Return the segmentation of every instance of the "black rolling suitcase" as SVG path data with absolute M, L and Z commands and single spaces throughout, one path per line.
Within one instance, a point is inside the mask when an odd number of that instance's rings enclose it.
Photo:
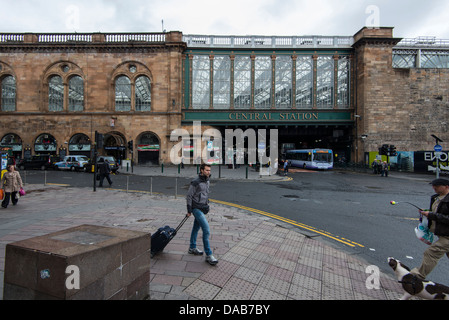
M 156 233 L 154 233 L 151 237 L 151 257 L 152 257 L 156 254 L 162 252 L 166 245 L 171 241 L 188 218 L 188 216 L 185 216 L 185 217 L 176 229 L 172 228 L 169 226 L 165 226 L 158 229 Z

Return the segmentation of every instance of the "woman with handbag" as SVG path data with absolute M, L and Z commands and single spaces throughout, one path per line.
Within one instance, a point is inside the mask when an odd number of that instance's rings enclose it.
M 11 164 L 7 166 L 7 172 L 3 176 L 0 186 L 4 191 L 5 195 L 1 205 L 4 209 L 8 207 L 11 197 L 12 204 L 15 205 L 18 203 L 18 197 L 17 193 L 21 190 L 23 190 L 23 185 L 21 177 L 19 172 L 15 170 L 15 166 Z

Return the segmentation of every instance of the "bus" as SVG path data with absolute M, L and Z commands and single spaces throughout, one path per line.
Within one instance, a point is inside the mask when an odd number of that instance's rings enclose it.
M 296 150 L 286 150 L 286 160 L 289 161 L 289 165 L 306 169 L 321 169 L 325 170 L 333 168 L 333 153 L 331 149 L 300 149 Z

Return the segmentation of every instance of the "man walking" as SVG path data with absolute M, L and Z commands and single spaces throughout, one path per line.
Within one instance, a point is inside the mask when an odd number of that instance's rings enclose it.
M 201 228 L 204 248 L 206 255 L 206 262 L 212 265 L 216 265 L 219 261 L 212 255 L 212 251 L 209 244 L 210 228 L 206 216 L 209 211 L 209 191 L 211 170 L 211 166 L 207 164 L 201 164 L 199 177 L 191 182 L 186 198 L 187 202 L 187 216 L 193 214 L 195 218 L 191 234 L 190 241 L 189 254 L 200 255 L 204 253 L 198 249 L 197 250 L 196 243 L 199 229 Z
M 429 246 L 424 252 L 421 267 L 410 270 L 412 273 L 423 279 L 432 271 L 444 254 L 449 258 L 449 180 L 445 179 L 434 179 L 431 183 L 436 194 L 431 197 L 430 210 L 420 210 L 420 213 L 427 217 L 430 231 L 438 236 L 438 240 Z
M 112 181 L 110 177 L 110 173 L 111 171 L 108 160 L 103 158 L 100 158 L 98 165 L 98 169 L 100 178 L 99 187 L 103 187 L 103 182 L 105 177 L 106 178 L 110 186 L 112 185 Z

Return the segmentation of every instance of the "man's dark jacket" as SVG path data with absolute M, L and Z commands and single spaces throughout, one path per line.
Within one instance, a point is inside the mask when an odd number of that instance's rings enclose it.
M 429 223 L 429 229 L 433 222 L 436 222 L 435 229 L 435 235 L 440 236 L 449 236 L 449 193 L 441 200 L 436 211 L 429 213 L 428 217 Z M 439 194 L 434 194 L 431 198 L 430 209 L 432 206 Z

